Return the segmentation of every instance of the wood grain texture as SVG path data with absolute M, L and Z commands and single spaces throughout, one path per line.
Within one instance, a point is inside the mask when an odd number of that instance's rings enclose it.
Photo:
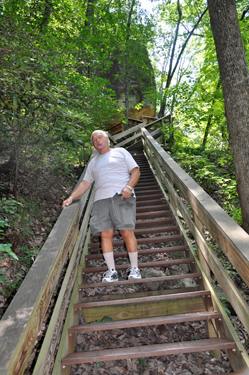
M 186 172 L 173 160 L 151 136 L 147 130 L 143 127 L 142 131 L 144 142 L 157 157 L 166 173 L 180 191 L 202 223 L 205 225 L 235 268 L 249 287 L 249 235 L 231 218 L 224 211 Z
M 0 323 L 0 374 L 5 375 L 22 374 L 25 367 L 44 318 L 59 277 L 70 247 L 73 247 L 76 239 L 75 234 L 78 230 L 80 217 L 83 209 L 83 205 L 82 200 L 78 200 L 62 211 L 57 221 L 34 263 L 2 319 Z M 83 179 L 84 171 L 78 183 Z
M 51 363 L 53 363 L 56 353 L 56 347 L 60 337 L 63 327 L 64 321 L 74 285 L 77 275 L 78 268 L 81 257 L 82 249 L 80 245 L 82 240 L 86 238 L 88 224 L 92 207 L 94 194 L 92 192 L 90 201 L 85 212 L 79 235 L 75 244 L 73 251 L 59 295 L 44 339 L 43 344 L 38 357 L 34 371 L 34 374 L 45 375 L 49 374 L 51 369 Z M 87 195 L 85 195 L 83 199 L 87 200 Z
M 70 298 L 70 301 L 65 321 L 63 330 L 60 341 L 59 347 L 57 352 L 53 369 L 52 375 L 57 375 L 61 373 L 61 375 L 68 374 L 67 369 L 61 372 L 61 359 L 67 355 L 68 353 L 72 353 L 74 349 L 73 342 L 69 339 L 68 334 L 68 328 L 74 326 L 75 324 L 79 324 L 79 314 L 74 314 L 74 304 L 79 302 L 79 294 L 78 289 L 79 285 L 82 281 L 81 274 L 82 272 L 81 267 L 85 267 L 85 256 L 88 252 L 88 244 L 90 240 L 90 232 L 88 232 L 81 257 L 80 265 L 77 275 L 72 294 Z
M 237 314 L 247 332 L 249 333 L 249 308 L 246 302 L 220 262 L 207 243 L 202 233 L 203 225 L 198 216 L 190 214 L 183 202 L 179 197 L 171 183 L 168 181 L 158 163 L 157 158 L 150 158 L 150 154 L 149 156 L 150 160 L 158 174 L 159 178 L 166 187 L 170 198 L 171 203 L 174 202 L 174 206 L 176 206 L 194 237 L 199 251 L 199 255 L 202 264 L 207 275 L 210 274 L 209 268 L 211 269 L 230 302 Z

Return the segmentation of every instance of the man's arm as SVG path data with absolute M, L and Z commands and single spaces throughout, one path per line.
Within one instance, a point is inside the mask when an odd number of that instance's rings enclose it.
M 130 173 L 130 178 L 127 184 L 129 186 L 132 188 L 134 188 L 136 185 L 138 181 L 140 176 L 140 172 L 138 167 L 136 167 L 132 169 Z M 132 192 L 128 187 L 124 187 L 122 190 L 122 195 L 121 199 L 125 198 L 129 198 L 130 197 Z
M 73 200 L 75 200 L 81 196 L 88 190 L 91 185 L 92 184 L 86 181 L 84 179 L 77 187 L 73 193 L 72 193 L 70 197 L 63 201 L 62 207 L 64 208 L 66 205 L 66 207 L 72 204 Z

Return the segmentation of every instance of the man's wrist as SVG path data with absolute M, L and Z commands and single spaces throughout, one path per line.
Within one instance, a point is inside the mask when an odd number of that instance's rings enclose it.
M 127 185 L 125 186 L 130 189 L 132 192 L 133 188 L 131 186 Z
M 74 200 L 72 196 L 71 196 L 67 199 L 72 199 L 72 202 Z

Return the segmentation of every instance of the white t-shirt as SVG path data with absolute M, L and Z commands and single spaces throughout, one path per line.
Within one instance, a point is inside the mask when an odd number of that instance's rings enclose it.
M 115 148 L 104 154 L 99 154 L 91 160 L 87 168 L 84 180 L 90 183 L 95 182 L 95 197 L 94 201 L 109 198 L 114 196 L 118 192 L 119 194 L 127 184 L 130 178 L 130 171 L 134 168 L 139 166 L 137 164 L 129 152 L 123 148 Z

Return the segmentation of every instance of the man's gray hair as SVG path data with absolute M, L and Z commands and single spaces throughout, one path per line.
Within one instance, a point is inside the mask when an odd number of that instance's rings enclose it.
M 97 130 L 93 131 L 91 135 L 91 140 L 93 144 L 93 140 L 92 140 L 94 133 L 101 133 L 103 136 L 108 138 L 108 146 L 110 146 L 110 139 L 109 141 L 108 135 L 105 131 L 101 130 Z

